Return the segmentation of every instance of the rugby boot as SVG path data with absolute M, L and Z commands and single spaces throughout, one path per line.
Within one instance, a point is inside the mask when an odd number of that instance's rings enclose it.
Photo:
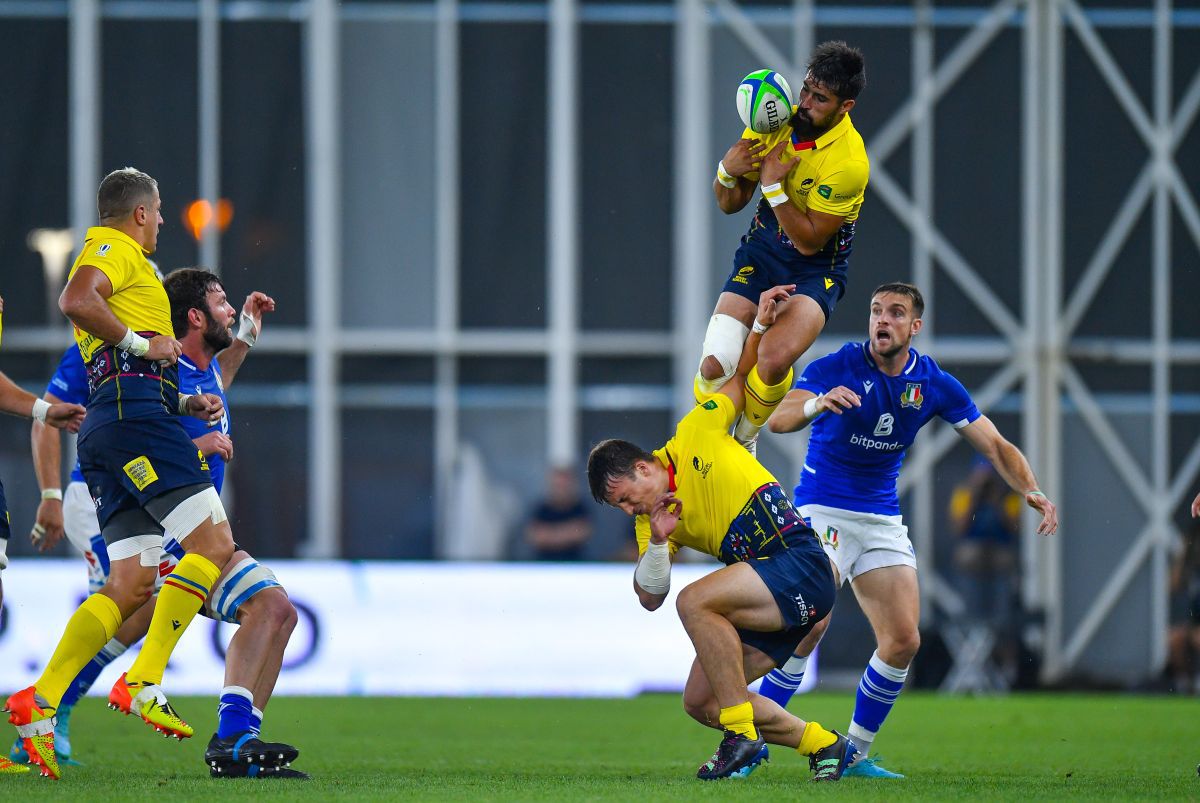
M 31 772 L 26 763 L 18 763 L 4 757 L 0 757 L 0 774 L 19 774 Z
M 878 757 L 866 757 L 854 761 L 843 771 L 843 777 L 862 777 L 869 778 L 902 779 L 905 775 L 888 770 L 880 765 Z
M 131 686 L 126 681 L 126 673 L 122 674 L 110 691 L 108 707 L 128 715 L 135 712 L 149 725 L 165 737 L 174 737 L 180 740 L 190 737 L 194 734 L 194 728 L 180 718 L 168 701 L 160 687 L 155 684 Z
M 8 697 L 4 710 L 9 713 L 8 721 L 16 727 L 30 762 L 38 767 L 42 776 L 56 780 L 62 777 L 54 747 L 54 721 L 53 709 L 36 691 L 33 685 Z
M 237 763 L 228 765 L 221 768 L 210 767 L 210 778 L 239 778 L 307 780 L 311 777 L 306 773 L 288 767 L 270 766 L 264 766 L 252 763 L 248 764 Z
M 757 768 L 763 759 L 766 746 L 765 740 L 761 736 L 757 739 L 753 739 L 726 729 L 715 754 L 697 771 L 697 777 L 702 780 L 712 780 L 733 777 L 747 777 Z
M 18 736 L 11 747 L 9 753 L 8 758 L 13 762 L 20 764 L 30 764 L 29 755 L 25 750 L 22 737 Z
M 215 732 L 205 750 L 204 759 L 215 775 L 225 771 L 232 765 L 257 765 L 261 767 L 283 767 L 288 765 L 298 757 L 299 753 L 298 749 L 285 743 L 266 743 L 249 731 L 225 739 L 220 739 Z
M 83 766 L 71 758 L 71 746 L 69 734 L 69 726 L 71 714 L 74 706 L 60 706 L 56 713 L 54 730 L 55 738 L 55 751 L 60 764 L 71 766 Z
M 813 781 L 836 781 L 841 778 L 846 768 L 857 756 L 859 750 L 845 737 L 835 730 L 831 732 L 837 737 L 836 741 L 828 746 L 817 751 L 810 756 L 810 769 L 814 772 Z

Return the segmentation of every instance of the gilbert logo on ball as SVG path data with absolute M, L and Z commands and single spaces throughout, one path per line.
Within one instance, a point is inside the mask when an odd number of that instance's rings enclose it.
M 745 126 L 760 134 L 776 133 L 790 118 L 792 113 L 792 95 L 789 85 L 782 75 L 770 69 L 761 69 L 752 72 L 743 78 L 738 88 L 736 100 L 738 112 Z

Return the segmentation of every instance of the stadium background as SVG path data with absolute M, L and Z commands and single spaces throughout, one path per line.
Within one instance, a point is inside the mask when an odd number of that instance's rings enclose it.
M 747 215 L 720 216 L 708 191 L 715 162 L 739 131 L 732 93 L 741 74 L 769 64 L 797 83 L 812 43 L 842 37 L 866 52 L 869 86 L 852 115 L 872 154 L 872 172 L 847 294 L 812 355 L 861 335 L 870 288 L 892 278 L 917 281 L 931 305 L 918 346 L 957 373 L 1003 430 L 1026 451 L 1065 522 L 1058 538 L 1037 540 L 1027 520 L 1022 555 L 1028 660 L 1039 683 L 1145 684 L 1165 660 L 1167 558 L 1200 475 L 1200 339 L 1193 300 L 1200 296 L 1200 133 L 1200 10 L 1166 2 L 777 3 L 683 0 L 677 3 L 219 0 L 0 0 L 0 94 L 8 111 L 0 135 L 0 242 L 4 243 L 5 338 L 0 367 L 26 387 L 40 391 L 70 333 L 54 306 L 72 241 L 32 231 L 81 229 L 94 221 L 94 190 L 104 171 L 131 163 L 159 179 L 167 222 L 155 260 L 166 269 L 197 262 L 218 268 L 234 299 L 261 288 L 280 303 L 232 395 L 236 452 L 229 501 L 238 541 L 272 559 L 489 561 L 523 556 L 512 544 L 551 464 L 580 459 L 594 440 L 613 434 L 656 445 L 686 404 L 705 323 Z M 906 515 L 923 560 L 927 656 L 942 632 L 950 654 L 970 647 L 969 632 L 952 630 L 961 601 L 940 572 L 947 562 L 946 498 L 972 457 L 948 430 L 925 433 L 902 476 Z M 5 417 L 0 464 L 15 527 L 6 586 L 36 566 L 24 537 L 37 503 L 25 422 Z M 871 637 L 846 593 L 822 653 L 822 671 L 856 679 Z M 596 508 L 592 558 L 609 559 L 628 542 L 628 523 L 616 512 Z M 787 485 L 797 474 L 804 438 L 766 437 L 760 453 Z M 228 227 L 205 226 L 193 203 L 228 199 Z

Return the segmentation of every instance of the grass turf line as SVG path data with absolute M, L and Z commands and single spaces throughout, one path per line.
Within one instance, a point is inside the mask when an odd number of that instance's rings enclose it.
M 712 753 L 720 736 L 688 719 L 675 696 L 649 695 L 630 700 L 528 699 L 278 698 L 268 707 L 265 737 L 295 743 L 302 752 L 294 766 L 313 775 L 311 782 L 209 779 L 201 754 L 216 721 L 213 699 L 178 698 L 177 709 L 196 726 L 197 736 L 182 743 L 164 739 L 133 718 L 112 714 L 99 699 L 85 699 L 72 717 L 72 744 L 84 767 L 66 767 L 58 784 L 29 776 L 0 776 L 1 799 L 151 800 L 200 798 L 306 800 L 736 800 L 793 799 L 796 795 L 861 800 L 1062 799 L 1200 799 L 1200 705 L 1190 698 L 1040 694 L 974 698 L 907 692 L 875 745 L 886 766 L 909 776 L 903 781 L 846 780 L 838 784 L 808 785 L 807 760 L 784 748 L 772 747 L 772 762 L 744 780 L 703 783 L 694 778 L 695 769 Z M 816 693 L 794 699 L 790 711 L 844 730 L 854 698 L 848 693 Z

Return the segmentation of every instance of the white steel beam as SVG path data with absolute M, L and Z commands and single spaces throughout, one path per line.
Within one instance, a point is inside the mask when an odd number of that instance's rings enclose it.
M 312 398 L 309 412 L 308 509 L 308 540 L 300 547 L 304 557 L 331 558 L 339 555 L 340 538 L 341 468 L 341 413 L 337 392 L 339 371 L 336 344 L 340 313 L 341 203 L 339 122 L 339 27 L 335 0 L 310 0 L 304 31 L 304 94 L 305 100 L 307 230 L 311 238 L 307 257 L 307 308 L 310 331 L 308 369 Z
M 102 91 L 100 61 L 101 37 L 99 0 L 71 0 L 69 22 L 69 73 L 68 98 L 70 119 L 69 128 L 70 189 L 69 222 L 77 244 L 81 244 L 87 228 L 97 224 L 96 192 L 100 181 L 101 141 L 101 121 L 99 110 Z
M 218 208 L 220 196 L 220 13 L 219 0 L 201 0 L 198 18 L 198 172 L 198 197 L 209 202 L 212 216 L 211 224 L 203 228 L 199 244 L 199 263 L 205 267 L 219 274 L 220 234 Z
M 549 126 L 549 168 L 547 172 L 547 293 L 548 331 L 556 346 L 549 354 L 548 376 L 547 445 L 551 464 L 568 464 L 578 451 L 577 373 L 578 363 L 575 345 L 578 331 L 579 215 L 578 115 L 579 83 L 578 10 L 576 0 L 552 0 L 550 7 L 549 36 L 547 119 L 555 122 Z

